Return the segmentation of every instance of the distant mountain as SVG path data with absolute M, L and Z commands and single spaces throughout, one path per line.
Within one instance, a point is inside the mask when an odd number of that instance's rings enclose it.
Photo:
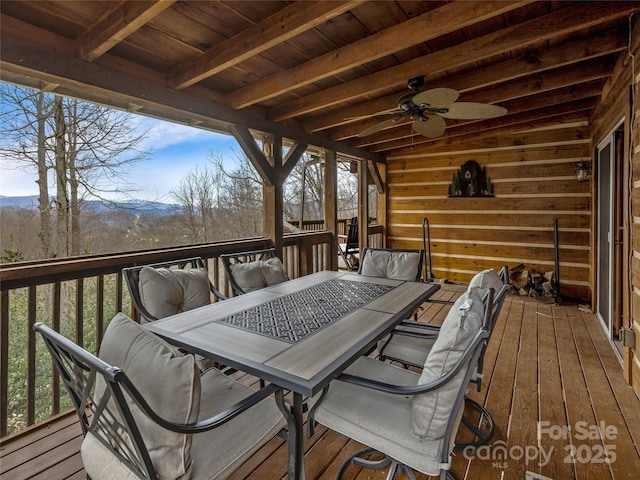
M 130 212 L 139 215 L 149 214 L 158 215 L 168 215 L 176 213 L 179 210 L 180 206 L 176 204 L 170 204 L 158 202 L 132 199 L 124 201 L 112 202 L 105 202 L 97 200 L 92 200 L 84 201 L 83 206 L 84 209 L 99 213 L 106 213 L 121 210 Z M 38 195 L 24 196 L 4 196 L 0 195 L 0 208 L 11 208 L 34 209 L 38 208 Z

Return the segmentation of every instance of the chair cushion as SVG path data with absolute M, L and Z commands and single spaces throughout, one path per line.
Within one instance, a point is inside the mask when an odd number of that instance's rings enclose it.
M 105 333 L 100 349 L 99 355 L 105 362 L 121 368 L 147 401 L 153 410 L 165 419 L 178 423 L 191 423 L 197 420 L 200 407 L 200 373 L 192 355 L 182 355 L 179 350 L 147 331 L 120 312 L 110 323 Z M 160 478 L 189 478 L 191 467 L 191 453 L 192 436 L 169 431 L 159 426 L 140 411 L 133 401 L 129 401 L 130 408 L 143 437 L 153 463 Z M 101 398 L 105 388 L 104 380 L 99 377 L 96 387 L 96 397 Z
M 230 265 L 230 269 L 235 281 L 242 291 L 246 293 L 257 290 L 289 280 L 284 271 L 284 267 L 279 258 L 271 258 L 265 261 L 261 260 L 243 263 L 238 263 Z
M 415 281 L 419 274 L 418 269 L 422 255 L 416 252 L 394 252 L 391 256 L 387 265 L 387 272 L 386 277 L 392 279 L 408 281 Z
M 278 431 L 287 424 L 272 398 L 267 398 L 239 415 L 225 424 L 212 430 L 194 435 L 191 450 L 193 465 L 192 479 L 220 479 L 225 478 L 261 447 L 264 443 L 276 435 Z M 202 398 L 207 400 L 201 402 L 199 421 L 215 415 L 253 393 L 252 389 L 228 377 L 217 369 L 207 371 L 201 377 Z
M 391 255 L 389 251 L 375 250 L 367 250 L 362 261 L 361 274 L 366 276 L 377 277 L 386 277 L 388 261 Z
M 374 250 L 368 249 L 364 258 L 361 271 L 361 275 L 407 281 L 415 281 L 418 275 L 418 269 L 421 255 L 417 252 L 393 252 L 385 250 Z
M 418 384 L 425 384 L 438 379 L 452 369 L 462 356 L 463 352 L 472 341 L 482 325 L 484 307 L 478 289 L 473 289 L 466 292 L 455 302 L 441 326 L 440 331 L 426 359 Z M 436 439 L 444 436 L 448 422 L 467 369 L 463 368 L 448 382 L 437 390 L 414 396 L 412 406 L 412 427 L 415 434 L 426 439 Z
M 163 318 L 181 312 L 210 304 L 210 285 L 207 271 L 203 269 L 178 269 L 143 267 L 139 274 L 139 282 L 140 296 L 143 304 L 150 314 L 157 318 Z
M 275 257 L 276 258 L 271 258 L 265 261 L 263 268 L 263 272 L 265 280 L 267 286 L 275 285 L 283 282 L 289 280 L 284 270 L 284 266 L 279 258 Z
M 496 295 L 502 290 L 503 282 L 499 275 L 495 270 L 491 269 L 487 269 L 476 274 L 469 283 L 468 288 L 479 288 L 484 289 L 493 288 Z

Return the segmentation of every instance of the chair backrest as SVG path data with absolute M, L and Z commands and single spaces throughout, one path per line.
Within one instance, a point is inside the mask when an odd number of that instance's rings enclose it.
M 352 217 L 348 226 L 347 236 L 345 249 L 345 253 L 349 254 L 353 252 L 357 252 L 359 249 L 358 221 L 358 217 Z
M 195 269 L 201 271 L 206 272 L 206 268 L 201 257 L 192 257 L 190 258 L 156 263 L 124 268 L 122 272 L 130 294 L 132 302 L 139 317 L 142 322 L 154 321 L 174 313 L 178 313 L 178 311 L 171 311 L 164 308 L 155 308 L 150 305 L 145 305 L 144 296 L 141 287 L 140 275 L 143 268 L 164 269 Z M 214 287 L 206 274 L 209 291 L 214 294 L 217 298 L 223 300 L 227 298 Z M 193 306 L 203 306 L 199 303 L 205 304 L 210 302 L 210 296 L 207 302 L 208 292 L 203 291 L 198 293 L 202 300 L 196 301 Z M 185 299 L 181 298 L 172 301 L 180 303 Z M 160 299 L 159 297 L 158 301 L 162 301 L 169 302 L 169 299 Z M 165 288 L 163 293 L 168 294 Z M 183 279 L 188 282 L 188 278 Z
M 274 248 L 257 250 L 228 254 L 224 254 L 220 256 L 222 262 L 229 282 L 230 283 L 235 295 L 240 295 L 289 280 L 281 261 L 277 256 Z
M 420 281 L 422 273 L 424 254 L 423 250 L 419 249 L 389 249 L 365 247 L 361 256 L 362 257 L 359 265 L 358 274 L 377 277 L 408 281 Z
M 435 342 L 429 352 L 417 386 L 435 386 L 429 391 L 412 398 L 412 429 L 415 434 L 426 439 L 436 439 L 455 434 L 460 419 L 458 414 L 462 406 L 464 395 L 488 338 L 486 326 L 493 301 L 493 289 L 489 289 L 481 298 L 478 291 L 468 291 L 457 300 L 445 319 Z M 444 444 L 448 455 L 449 439 Z
M 125 397 L 125 393 L 131 395 L 126 375 L 118 368 L 110 365 L 80 347 L 42 323 L 35 323 L 33 329 L 40 333 L 51 354 L 56 370 L 70 395 L 79 418 L 84 435 L 90 434 L 91 438 L 99 442 L 98 447 L 108 450 L 123 464 L 141 478 L 156 479 L 157 475 L 149 454 Z M 106 385 L 105 394 L 98 398 L 94 395 L 97 378 L 102 378 Z M 119 473 L 113 472 L 115 479 Z
M 491 281 L 487 282 L 487 285 L 483 285 L 481 280 L 478 284 L 479 288 L 490 288 L 494 291 L 493 295 L 493 299 L 491 307 L 491 313 L 487 318 L 487 323 L 485 327 L 489 333 L 489 337 L 479 357 L 477 371 L 472 381 L 476 383 L 477 387 L 477 391 L 481 391 L 482 378 L 484 355 L 488 344 L 498 319 L 507 294 L 511 287 L 509 279 L 508 267 L 504 266 L 497 275 L 499 279 L 498 282 L 494 270 L 486 270 L 476 275 L 469 284 L 469 288 L 473 287 L 475 281 L 477 282 L 484 272 L 488 272 L 495 278 Z

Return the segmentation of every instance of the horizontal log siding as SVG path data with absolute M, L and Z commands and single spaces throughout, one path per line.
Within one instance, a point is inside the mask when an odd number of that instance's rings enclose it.
M 590 300 L 592 293 L 590 285 L 591 189 L 589 182 L 579 184 L 575 179 L 576 162 L 592 159 L 587 125 L 581 123 L 538 132 L 528 132 L 514 136 L 514 141 L 502 138 L 483 147 L 477 144 L 471 145 L 447 146 L 445 154 L 424 148 L 414 153 L 389 157 L 387 173 L 388 193 L 388 217 L 387 240 L 391 248 L 422 248 L 422 218 L 427 217 L 430 223 L 433 272 L 437 279 L 466 282 L 479 270 L 507 265 L 511 267 L 522 263 L 531 270 L 546 272 L 554 270 L 554 220 L 558 218 L 561 291 L 563 295 Z M 448 187 L 454 173 L 468 160 L 475 160 L 485 168 L 494 185 L 495 198 L 447 198 Z

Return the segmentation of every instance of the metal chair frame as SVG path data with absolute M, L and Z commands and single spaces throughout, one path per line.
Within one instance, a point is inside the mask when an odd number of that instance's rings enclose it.
M 32 328 L 40 333 L 52 357 L 55 368 L 70 395 L 80 421 L 84 437 L 90 431 L 99 442 L 138 476 L 145 479 L 157 479 L 157 474 L 141 433 L 127 401 L 130 398 L 144 414 L 162 427 L 174 432 L 186 434 L 195 434 L 209 431 L 226 423 L 280 389 L 271 384 L 259 390 L 215 416 L 190 424 L 175 423 L 164 419 L 153 410 L 122 369 L 108 364 L 42 323 L 35 323 Z M 100 375 L 107 384 L 103 398 L 95 398 L 95 382 Z
M 454 450 L 459 451 L 469 448 L 476 448 L 489 442 L 495 431 L 494 421 L 488 410 L 475 400 L 465 397 L 465 402 L 468 407 L 478 413 L 479 419 L 476 425 L 463 414 L 462 422 L 474 435 L 476 440 L 468 443 L 456 444 Z M 509 281 L 508 267 L 504 265 L 499 274 L 503 283 L 503 287 L 492 299 L 490 320 L 487 326 L 489 336 L 479 358 L 475 377 L 470 381 L 476 384 L 477 392 L 481 391 L 483 372 L 483 362 L 487 346 L 500 313 L 507 293 L 511 288 Z M 402 322 L 391 334 L 396 335 L 421 338 L 427 340 L 434 340 L 438 334 L 440 326 L 427 324 L 420 322 L 407 320 Z M 389 360 L 396 361 L 402 364 L 407 368 L 411 366 L 418 368 L 424 366 L 409 362 L 405 359 L 400 359 L 384 356 L 384 346 L 379 354 L 380 361 Z M 454 304 L 450 301 L 439 301 L 438 303 Z M 408 327 L 414 330 L 404 330 L 403 327 Z M 416 333 L 416 329 L 424 331 Z

